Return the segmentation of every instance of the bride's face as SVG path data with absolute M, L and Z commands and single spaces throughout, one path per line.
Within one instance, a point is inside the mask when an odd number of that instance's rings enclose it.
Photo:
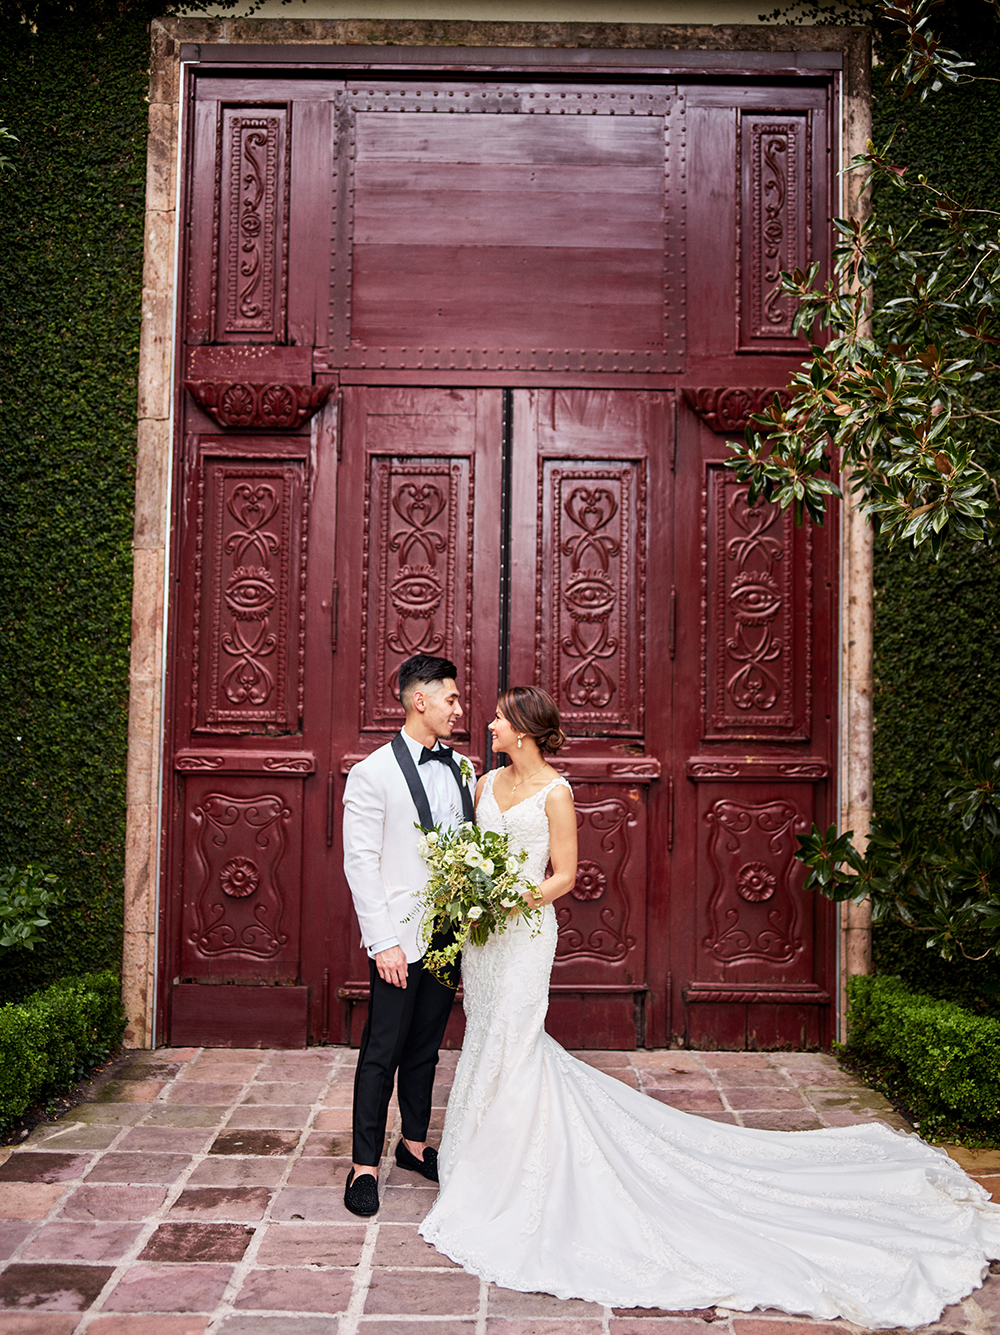
M 510 753 L 517 749 L 517 732 L 501 712 L 498 706 L 494 719 L 488 725 L 493 737 L 492 749 L 494 753 Z

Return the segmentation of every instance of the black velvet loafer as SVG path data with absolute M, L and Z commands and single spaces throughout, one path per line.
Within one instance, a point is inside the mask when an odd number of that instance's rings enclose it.
M 379 1209 L 379 1201 L 376 1176 L 364 1174 L 356 1178 L 353 1167 L 349 1173 L 345 1187 L 344 1202 L 347 1209 L 356 1215 L 365 1217 L 375 1215 Z
M 431 1147 L 425 1147 L 423 1159 L 419 1159 L 410 1152 L 401 1140 L 396 1146 L 395 1155 L 396 1164 L 401 1168 L 417 1172 L 425 1178 L 436 1183 L 439 1181 L 437 1155 L 437 1151 Z

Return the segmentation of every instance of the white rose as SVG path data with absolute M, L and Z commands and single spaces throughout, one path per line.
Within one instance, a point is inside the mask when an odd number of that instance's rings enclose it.
M 516 874 L 521 866 L 518 858 L 511 856 L 506 859 L 505 869 L 508 875 L 512 875 Z
M 487 858 L 481 861 L 480 866 L 486 876 L 492 876 L 494 872 L 494 863 L 492 859 Z
M 478 906 L 473 906 L 468 911 L 467 916 L 469 919 L 474 921 L 479 919 L 483 913 L 483 909 Z
M 439 836 L 437 832 L 432 830 L 426 834 L 425 838 L 427 843 L 432 845 L 437 844 L 439 840 Z
M 518 903 L 518 899 L 504 899 L 500 901 L 502 906 L 503 907 L 508 909 L 514 907 Z
M 476 845 L 471 845 L 465 853 L 464 860 L 465 864 L 474 868 L 480 868 L 484 865 L 482 855 L 479 849 Z

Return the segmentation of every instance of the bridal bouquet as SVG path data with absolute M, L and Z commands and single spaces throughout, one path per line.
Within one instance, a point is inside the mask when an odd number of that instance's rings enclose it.
M 422 938 L 428 948 L 423 957 L 424 965 L 443 982 L 466 942 L 484 946 L 490 935 L 503 933 L 516 915 L 511 910 L 540 918 L 540 906 L 528 905 L 521 893 L 530 885 L 520 872 L 527 855 L 526 850 L 511 851 L 507 835 L 463 823 L 456 828 L 436 828 L 421 834 L 418 846 L 430 874 L 418 902 L 423 915 Z

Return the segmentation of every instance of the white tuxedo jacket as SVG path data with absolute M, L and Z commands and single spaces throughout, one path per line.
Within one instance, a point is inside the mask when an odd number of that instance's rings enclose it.
M 404 776 L 389 743 L 366 757 L 349 771 L 344 794 L 344 865 L 365 948 L 396 936 L 409 964 L 423 956 L 417 896 L 428 878 L 427 868 L 418 851 L 419 819 Z M 453 758 L 460 763 L 462 756 L 456 751 Z

